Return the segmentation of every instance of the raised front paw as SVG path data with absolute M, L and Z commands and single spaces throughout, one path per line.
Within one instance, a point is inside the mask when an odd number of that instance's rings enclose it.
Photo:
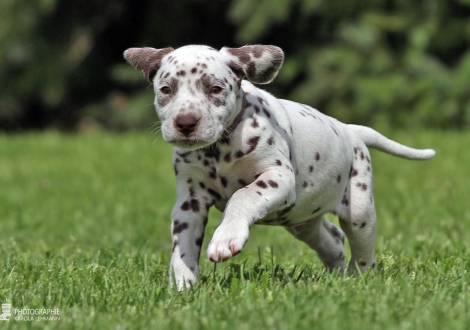
M 248 239 L 249 235 L 249 227 L 233 228 L 222 224 L 215 232 L 213 237 L 208 247 L 207 253 L 208 257 L 211 261 L 216 262 L 225 261 L 241 252 L 242 249 Z

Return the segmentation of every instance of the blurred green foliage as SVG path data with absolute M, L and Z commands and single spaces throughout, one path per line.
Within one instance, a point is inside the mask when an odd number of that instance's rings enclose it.
M 467 128 L 470 122 L 470 0 L 238 0 L 226 1 L 176 0 L 2 0 L 0 7 L 0 130 L 55 128 L 66 130 L 84 130 L 102 127 L 120 130 L 147 127 L 157 119 L 153 107 L 153 92 L 146 81 L 122 59 L 122 53 L 127 47 L 148 46 L 159 48 L 170 46 L 177 47 L 187 44 L 207 44 L 217 47 L 250 44 L 274 44 L 284 48 L 286 61 L 277 79 L 270 85 L 262 87 L 281 97 L 308 104 L 343 121 L 373 125 L 383 124 L 401 127 Z

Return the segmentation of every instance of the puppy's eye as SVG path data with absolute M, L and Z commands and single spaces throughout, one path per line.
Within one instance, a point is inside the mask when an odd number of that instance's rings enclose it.
M 221 88 L 223 87 L 217 86 L 213 86 L 210 91 L 211 94 L 217 94 L 221 93 L 223 89 Z
M 163 94 L 167 95 L 171 94 L 171 88 L 167 86 L 164 86 L 160 88 L 160 92 Z

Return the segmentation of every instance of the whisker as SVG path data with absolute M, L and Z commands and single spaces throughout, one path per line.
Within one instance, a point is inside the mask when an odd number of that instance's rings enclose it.
M 158 120 L 150 124 L 149 130 L 151 134 L 155 136 L 154 142 L 153 142 L 155 145 L 156 141 L 162 136 L 158 133 L 160 133 L 162 128 L 161 127 L 161 121 Z

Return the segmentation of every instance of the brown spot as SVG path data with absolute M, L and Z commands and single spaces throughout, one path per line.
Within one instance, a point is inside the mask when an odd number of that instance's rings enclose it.
M 186 151 L 188 152 L 179 153 L 181 152 L 176 152 L 176 154 L 180 156 L 186 164 L 187 163 L 191 163 L 191 160 L 187 158 L 191 155 L 192 152 L 190 151 Z
M 209 188 L 208 191 L 208 193 L 214 197 L 218 200 L 219 200 L 223 197 L 220 194 L 213 190 L 214 189 Z
M 219 142 L 222 144 L 230 144 L 230 137 L 226 135 L 224 135 L 220 138 Z
M 216 162 L 218 162 L 220 157 L 220 149 L 216 147 L 209 147 L 205 149 L 204 150 L 204 155 L 209 158 L 215 158 Z
M 314 166 L 312 165 L 310 166 L 309 167 L 309 171 L 310 173 L 313 172 L 314 168 Z
M 247 76 L 252 78 L 256 76 L 256 67 L 255 62 L 251 61 L 247 64 L 246 70 L 247 74 Z
M 255 128 L 259 127 L 259 123 L 257 122 L 256 118 L 253 118 L 252 127 Z
M 360 228 L 364 228 L 366 226 L 366 222 L 363 222 L 360 227 Z
M 271 116 L 269 112 L 266 108 L 263 107 L 263 111 L 266 116 L 266 117 L 271 118 Z
M 368 187 L 367 184 L 358 182 L 357 184 L 356 182 L 356 185 L 357 187 L 363 189 L 361 190 L 366 191 Z
M 362 266 L 366 266 L 367 264 L 367 262 L 363 261 L 359 262 L 359 265 Z
M 304 189 L 308 187 L 308 184 L 305 180 L 302 185 L 302 186 Z
M 278 183 L 272 180 L 269 180 L 268 183 L 272 188 L 278 188 Z
M 176 248 L 177 244 L 178 246 L 178 242 L 176 239 L 173 243 L 172 252 L 174 252 Z
M 244 156 L 245 155 L 243 151 L 239 150 L 235 153 L 235 157 L 238 158 L 240 158 Z
M 336 180 L 339 184 L 341 180 L 341 175 L 337 175 Z
M 200 208 L 200 206 L 199 201 L 195 199 L 191 199 L 190 204 L 191 210 L 196 213 L 199 212 Z
M 272 137 L 270 137 L 267 142 L 269 145 L 275 144 L 274 143 L 274 138 Z
M 254 136 L 256 137 L 252 137 L 248 140 L 248 144 L 250 147 L 246 152 L 245 154 L 248 154 L 255 150 L 255 148 L 256 148 L 260 138 L 260 136 Z
M 193 187 L 191 187 L 193 186 L 189 187 L 189 191 L 190 197 L 194 197 L 195 196 L 195 192 Z
M 239 61 L 242 63 L 246 64 L 247 63 L 251 60 L 251 56 L 245 52 L 245 48 L 244 50 L 242 46 L 241 50 L 240 48 L 232 48 L 228 49 L 228 52 L 237 57 L 238 57 Z
M 200 182 L 199 185 L 202 189 L 205 189 L 206 187 L 204 183 L 202 182 Z
M 260 188 L 265 189 L 267 188 L 267 184 L 263 181 L 261 180 L 259 180 L 255 182 L 257 186 L 262 187 Z
M 343 198 L 341 202 L 343 205 L 347 206 L 349 205 L 349 201 L 346 196 L 347 195 L 343 195 Z
M 330 228 L 330 232 L 333 237 L 338 238 L 344 245 L 344 237 L 340 231 L 339 230 L 339 229 L 334 226 Z
M 224 161 L 226 162 L 230 162 L 231 160 L 231 154 L 229 151 L 224 157 Z
M 189 227 L 188 223 L 184 222 L 181 223 L 177 220 L 175 220 L 173 224 L 173 235 L 179 234 L 180 233 L 185 230 L 189 228 Z
M 244 186 L 248 185 L 247 184 L 244 180 L 240 179 L 239 178 L 238 182 L 240 185 Z
M 260 191 L 256 191 L 257 194 L 261 196 L 262 196 L 262 193 Z
M 201 236 L 195 240 L 195 242 L 196 246 L 201 247 L 203 242 L 203 236 Z
M 228 183 L 228 182 L 227 178 L 223 177 L 220 178 L 221 184 L 225 187 L 227 187 Z
M 180 209 L 184 211 L 188 211 L 190 208 L 190 203 L 187 201 L 186 201 L 181 205 Z
M 197 68 L 195 67 L 191 69 L 191 73 L 194 74 L 198 73 L 197 72 Z
M 315 154 L 315 160 L 318 161 L 320 160 L 320 155 L 317 151 Z
M 276 165 L 281 166 L 282 166 L 282 162 L 279 160 L 277 160 L 275 161 Z
M 290 212 L 295 206 L 296 204 L 294 203 L 292 204 L 288 207 L 287 207 L 281 211 L 278 212 L 278 214 L 279 216 L 283 216 Z

